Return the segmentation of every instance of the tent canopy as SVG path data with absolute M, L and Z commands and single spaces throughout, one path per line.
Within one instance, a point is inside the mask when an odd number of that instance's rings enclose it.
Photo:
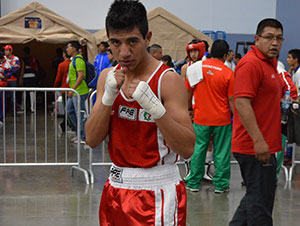
M 149 25 L 149 28 L 152 32 L 152 37 L 150 45 L 155 43 L 161 45 L 163 49 L 163 54 L 168 54 L 175 60 L 183 59 L 186 55 L 186 45 L 192 40 L 196 38 L 202 40 L 206 40 L 211 47 L 213 42 L 211 38 L 205 35 L 199 31 L 169 12 L 162 8 L 159 7 L 152 10 L 147 13 Z M 105 28 L 93 34 L 98 42 L 105 41 L 109 38 L 107 38 Z
M 87 47 L 87 53 L 89 61 L 93 61 L 97 53 L 95 39 L 93 35 L 64 18 L 37 2 L 33 2 L 13 12 L 8 14 L 0 19 L 0 31 L 1 35 L 0 39 L 0 43 L 7 44 L 25 44 L 29 42 L 34 41 L 55 44 L 64 44 L 71 40 L 78 40 L 82 45 Z

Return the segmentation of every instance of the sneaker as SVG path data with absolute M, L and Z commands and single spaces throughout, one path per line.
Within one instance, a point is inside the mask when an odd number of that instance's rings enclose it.
M 198 192 L 201 190 L 198 188 L 192 188 L 186 185 L 186 189 L 192 192 Z
M 185 180 L 189 174 L 190 172 L 190 165 L 191 161 L 189 160 L 185 160 L 185 164 L 186 174 L 183 178 L 183 180 Z
M 85 146 L 86 142 L 86 141 L 81 139 L 80 142 L 80 144 L 84 144 Z M 76 141 L 75 139 L 73 143 L 76 144 L 78 143 L 78 139 L 76 139 Z
M 221 194 L 227 192 L 231 191 L 230 190 L 230 187 L 227 187 L 227 188 L 223 190 L 217 190 L 216 188 L 214 192 L 217 194 Z
M 204 180 L 212 182 L 210 181 L 213 181 L 213 177 L 214 176 L 210 175 L 209 171 L 212 164 L 208 163 L 206 163 L 205 168 L 205 173 L 203 177 Z
M 208 171 L 204 174 L 203 178 L 204 180 L 209 181 L 213 181 L 213 180 L 212 176 L 208 173 Z
M 74 136 L 71 140 L 72 143 L 75 143 L 76 142 L 77 144 L 78 140 L 77 135 L 75 138 Z

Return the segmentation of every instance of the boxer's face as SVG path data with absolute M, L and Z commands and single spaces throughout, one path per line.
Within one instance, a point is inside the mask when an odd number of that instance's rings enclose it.
M 194 63 L 195 62 L 198 60 L 199 53 L 199 50 L 190 50 L 189 53 L 190 57 Z
M 144 60 L 147 55 L 147 47 L 149 44 L 152 35 L 151 32 L 147 32 L 145 40 L 143 37 L 139 29 L 136 27 L 131 30 L 120 30 L 118 31 L 110 30 L 109 35 L 109 40 L 111 49 L 114 57 L 119 63 L 122 67 L 126 67 L 129 70 L 134 70 L 140 62 Z

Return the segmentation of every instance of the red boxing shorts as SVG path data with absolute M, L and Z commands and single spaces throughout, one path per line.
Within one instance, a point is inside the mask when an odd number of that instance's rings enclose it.
M 112 166 L 110 172 L 109 178 L 104 187 L 101 200 L 99 214 L 100 225 L 103 226 L 159 226 L 186 226 L 186 192 L 184 184 L 181 180 L 177 165 L 172 165 L 168 164 L 151 168 L 131 168 Z

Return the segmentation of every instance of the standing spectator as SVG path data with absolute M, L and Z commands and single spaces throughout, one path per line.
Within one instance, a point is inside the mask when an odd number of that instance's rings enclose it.
M 16 87 L 18 86 L 17 77 L 17 72 L 19 71 L 20 67 L 20 62 L 18 57 L 14 55 L 13 54 L 13 48 L 11 45 L 7 45 L 5 46 L 4 47 L 5 57 L 11 68 L 12 75 L 11 76 L 8 80 L 7 85 L 7 87 Z M 16 105 L 16 111 L 19 107 L 17 103 L 16 98 L 15 96 L 15 100 L 11 92 L 7 92 L 7 101 L 8 99 L 12 100 L 13 106 Z
M 27 45 L 24 49 L 24 53 L 25 55 L 22 60 L 21 74 L 20 75 L 19 84 L 20 86 L 29 87 L 36 87 L 37 85 L 37 81 L 36 74 L 38 70 L 38 63 L 35 57 L 31 56 L 30 49 Z M 34 108 L 36 99 L 34 92 L 29 92 L 30 100 L 30 108 L 32 113 L 34 112 Z M 23 110 L 26 110 L 27 105 L 25 107 L 23 102 Z
M 161 61 L 163 55 L 162 54 L 162 47 L 158 44 L 154 44 L 150 46 L 149 51 L 152 56 L 159 61 Z
M 98 45 L 99 50 L 99 54 L 96 57 L 94 63 L 95 69 L 96 67 L 96 71 L 97 81 L 102 70 L 108 67 L 109 65 L 109 60 L 107 50 L 109 46 L 109 44 L 107 42 L 103 41 Z
M 6 60 L 5 55 L 3 52 L 0 52 L 0 87 L 6 87 L 7 85 L 7 80 L 10 78 L 11 74 L 11 68 L 9 64 Z M 3 113 L 5 110 L 6 105 L 6 101 L 4 97 L 3 99 L 3 93 L 4 92 L 0 91 L 0 127 L 2 127 L 3 121 Z M 4 98 L 4 102 L 3 100 Z
M 295 85 L 292 80 L 291 75 L 286 71 L 282 62 L 278 61 L 277 70 L 284 85 L 284 92 L 286 91 L 290 91 L 290 97 L 295 100 L 297 99 L 297 89 Z M 278 180 L 280 172 L 281 167 L 284 161 L 285 150 L 286 146 L 287 134 L 287 124 L 281 123 L 282 135 L 281 134 L 282 140 L 282 150 L 281 152 L 277 152 L 276 155 L 277 164 L 276 175 L 277 180 Z
M 94 79 L 92 84 L 90 86 L 97 87 L 98 80 L 101 72 L 104 69 L 109 67 L 110 61 L 108 57 L 107 48 L 108 50 L 109 45 L 107 42 L 103 41 L 98 45 L 99 51 L 99 53 L 96 57 L 94 63 L 94 65 L 96 69 L 96 79 Z M 96 99 L 96 94 L 93 99 L 93 104 L 95 103 Z
M 229 47 L 226 41 L 222 40 L 216 40 L 212 46 L 211 52 L 212 58 L 205 60 L 200 67 L 198 62 L 190 66 L 187 75 L 186 86 L 188 90 L 189 103 L 189 107 L 192 108 L 192 95 L 195 99 L 194 114 L 194 128 L 196 135 L 196 142 L 194 152 L 191 159 L 189 175 L 185 179 L 187 188 L 192 191 L 199 191 L 200 182 L 203 178 L 205 171 L 205 160 L 211 136 L 212 135 L 214 162 L 216 170 L 213 179 L 213 183 L 215 187 L 215 193 L 223 193 L 229 191 L 230 174 L 231 136 L 231 117 L 230 106 L 233 110 L 233 82 L 234 78 L 232 70 L 224 65 Z M 194 82 L 200 73 L 193 74 L 193 70 L 202 70 L 203 77 L 203 81 Z
M 237 65 L 239 61 L 242 57 L 240 53 L 236 53 L 235 56 L 234 60 L 234 64 Z
M 235 109 L 233 123 L 232 152 L 239 164 L 242 176 L 247 189 L 245 195 L 242 199 L 229 226 L 256 225 L 273 225 L 272 216 L 276 185 L 276 160 L 275 153 L 282 150 L 281 137 L 281 116 L 280 101 L 283 95 L 283 84 L 277 70 L 277 59 L 282 45 L 283 37 L 283 28 L 281 23 L 275 19 L 268 18 L 260 21 L 257 27 L 255 38 L 255 44 L 240 61 L 235 71 L 234 89 Z
M 201 60 L 205 53 L 205 43 L 200 41 L 196 39 L 194 39 L 186 46 L 186 50 L 188 59 L 187 63 L 181 67 L 181 75 L 184 81 L 186 80 L 186 75 L 188 67 L 192 65 L 194 63 L 200 60 Z
M 234 51 L 232 50 L 230 50 L 229 49 L 227 58 L 224 64 L 228 67 L 233 71 L 235 70 L 234 55 Z
M 108 52 L 109 64 L 108 68 L 111 67 L 113 67 L 117 65 L 118 63 L 115 59 L 112 53 L 111 49 L 108 49 L 107 54 Z
M 300 69 L 299 71 L 300 65 L 300 49 L 293 49 L 288 52 L 287 62 L 290 67 L 288 71 L 292 76 L 293 81 L 299 91 L 300 89 Z
M 70 61 L 70 57 L 67 52 L 67 47 L 65 47 L 63 51 L 63 57 L 64 61 L 59 64 L 58 67 L 57 73 L 54 85 L 54 87 L 69 88 L 69 84 L 67 82 L 68 73 Z M 60 125 L 61 128 L 64 133 L 65 131 L 65 116 L 63 120 L 63 121 Z M 66 102 L 65 97 L 65 96 L 66 95 L 62 95 L 64 106 Z M 62 94 L 63 94 L 66 92 L 62 92 Z
M 162 58 L 162 62 L 168 66 L 172 68 L 174 68 L 174 63 L 173 65 L 172 59 L 170 55 L 164 55 Z
M 77 126 L 80 126 L 80 138 L 82 144 L 86 143 L 85 142 L 84 123 L 85 123 L 84 118 L 84 112 L 86 111 L 85 106 L 85 102 L 88 96 L 89 89 L 85 81 L 86 73 L 86 65 L 82 55 L 81 56 L 78 52 L 81 46 L 78 41 L 70 41 L 67 45 L 67 54 L 73 58 L 69 65 L 69 73 L 68 71 L 70 89 L 71 88 L 75 89 L 79 94 L 79 97 L 72 92 L 69 92 L 68 95 L 69 98 L 67 102 L 67 113 L 70 120 L 74 126 L 77 132 Z M 77 115 L 78 111 L 78 98 L 80 98 L 80 115 L 81 116 Z M 72 142 L 77 143 L 79 139 L 78 137 L 72 138 Z M 80 117 L 80 125 L 77 125 L 77 117 Z
M 194 133 L 187 109 L 187 94 L 183 83 L 179 76 L 171 69 L 155 59 L 147 52 L 146 48 L 151 38 L 151 34 L 148 30 L 147 10 L 139 1 L 125 0 L 117 0 L 112 3 L 106 19 L 106 28 L 112 51 L 120 65 L 113 69 L 104 70 L 101 74 L 98 86 L 97 101 L 86 124 L 87 142 L 91 147 L 98 146 L 109 134 L 109 153 L 113 163 L 108 181 L 103 189 L 99 214 L 100 225 L 136 226 L 145 225 L 186 225 L 186 192 L 176 164 L 180 155 L 184 158 L 188 158 L 192 155 L 195 139 Z

